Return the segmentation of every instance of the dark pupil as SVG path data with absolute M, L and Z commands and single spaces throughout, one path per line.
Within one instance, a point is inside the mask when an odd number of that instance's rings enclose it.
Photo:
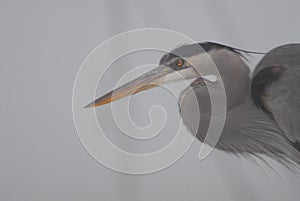
M 181 59 L 177 59 L 176 62 L 176 66 L 181 67 L 183 66 L 183 60 Z

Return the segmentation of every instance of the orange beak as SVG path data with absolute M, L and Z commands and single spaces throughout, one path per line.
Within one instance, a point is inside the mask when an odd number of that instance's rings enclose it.
M 173 82 L 175 81 L 189 79 L 196 78 L 200 75 L 191 67 L 189 67 L 179 71 L 176 71 L 171 68 L 167 66 L 161 66 L 154 69 L 143 75 L 124 85 L 112 91 L 97 99 L 91 103 L 85 106 L 85 108 L 95 107 L 103 105 L 120 99 L 128 96 L 133 95 L 165 83 Z
M 164 83 L 166 75 L 174 71 L 174 70 L 168 67 L 159 67 L 143 75 L 124 85 L 112 91 L 97 99 L 91 103 L 85 106 L 85 108 L 95 107 L 110 103 L 111 102 L 115 101 L 128 96 L 136 94 Z

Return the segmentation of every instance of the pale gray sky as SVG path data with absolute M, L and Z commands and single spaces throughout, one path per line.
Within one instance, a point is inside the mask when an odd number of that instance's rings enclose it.
M 139 176 L 126 175 L 112 171 L 96 162 L 86 151 L 81 144 L 74 126 L 72 114 L 72 92 L 75 78 L 81 64 L 90 51 L 103 41 L 114 35 L 131 29 L 153 27 L 169 29 L 180 32 L 197 41 L 217 41 L 241 48 L 259 51 L 266 51 L 280 44 L 300 41 L 300 2 L 295 0 L 279 1 L 201 1 L 197 0 L 173 1 L 169 0 L 135 1 L 108 0 L 92 1 L 77 0 L 51 1 L 30 1 L 1 0 L 0 5 L 0 87 L 2 94 L 0 109 L 0 200 L 13 201 L 21 201 L 47 200 L 51 201 L 70 200 L 75 201 L 79 200 L 94 201 L 98 200 L 125 201 L 179 200 L 236 201 L 270 200 L 275 201 L 287 200 L 296 201 L 300 198 L 300 179 L 293 173 L 272 161 L 275 171 L 263 164 L 261 168 L 253 163 L 215 150 L 205 161 L 198 161 L 199 143 L 195 143 L 186 155 L 174 165 L 169 168 L 154 174 Z M 104 123 L 106 128 L 111 130 L 113 139 L 121 146 L 126 147 L 133 143 L 126 140 L 124 136 L 117 138 L 120 134 L 108 117 Z M 176 122 L 179 118 L 176 100 L 170 95 L 165 95 L 162 101 L 172 113 L 170 122 Z M 141 111 L 144 105 L 149 105 L 153 94 L 146 93 L 136 99 L 137 107 Z M 105 85 L 104 91 L 113 86 L 114 75 L 118 71 L 111 71 L 112 82 Z M 103 108 L 97 111 L 97 115 L 108 114 L 108 108 Z M 156 95 L 163 95 L 161 91 L 155 91 Z

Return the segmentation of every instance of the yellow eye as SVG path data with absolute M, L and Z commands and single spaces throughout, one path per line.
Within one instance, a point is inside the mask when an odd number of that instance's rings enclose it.
M 175 63 L 177 67 L 182 67 L 184 64 L 184 60 L 182 59 L 177 59 Z

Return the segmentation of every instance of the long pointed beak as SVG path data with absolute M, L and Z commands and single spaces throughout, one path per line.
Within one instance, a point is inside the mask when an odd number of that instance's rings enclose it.
M 189 68 L 185 69 L 180 73 L 166 66 L 161 66 L 156 68 L 124 85 L 112 91 L 97 99 L 91 103 L 85 106 L 85 108 L 94 107 L 100 106 L 120 99 L 128 96 L 133 95 L 146 90 L 165 83 L 175 81 L 177 80 L 190 79 L 195 77 L 195 74 L 197 74 L 193 68 Z

